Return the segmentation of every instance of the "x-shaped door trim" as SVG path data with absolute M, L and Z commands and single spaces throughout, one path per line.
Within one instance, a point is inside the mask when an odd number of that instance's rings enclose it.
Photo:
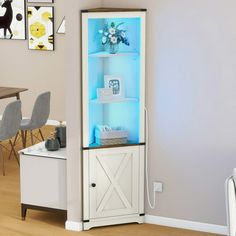
M 113 174 L 110 170 L 107 164 L 98 156 L 96 156 L 96 158 L 103 169 L 110 181 L 110 185 L 101 202 L 98 208 L 97 207 L 97 212 L 101 212 L 104 208 L 112 193 L 115 188 L 120 198 L 124 204 L 127 209 L 128 207 L 128 209 L 132 207 L 130 203 L 126 197 L 117 181 L 118 181 L 120 177 L 128 163 L 130 159 L 130 155 L 128 156 L 125 154 L 121 163 L 116 174 L 114 176 Z

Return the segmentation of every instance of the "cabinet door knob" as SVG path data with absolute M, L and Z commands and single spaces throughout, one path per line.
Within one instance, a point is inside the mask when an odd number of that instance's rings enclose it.
M 92 187 L 96 187 L 96 184 L 94 183 L 91 184 Z

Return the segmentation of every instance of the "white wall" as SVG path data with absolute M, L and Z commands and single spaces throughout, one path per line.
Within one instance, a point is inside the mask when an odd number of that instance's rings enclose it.
M 60 35 L 56 34 L 56 31 L 60 24 L 63 17 L 64 17 L 65 13 L 64 1 L 56 1 L 52 5 L 55 7 L 55 51 L 36 51 L 28 49 L 28 40 L 0 40 L 0 50 L 1 54 L 0 61 L 0 87 L 19 87 L 28 88 L 29 90 L 21 94 L 22 104 L 23 116 L 30 116 L 35 99 L 39 93 L 49 90 L 52 92 L 51 101 L 51 107 L 50 118 L 52 119 L 65 120 L 65 35 Z M 15 99 L 5 99 L 0 101 L 0 114 L 2 114 L 6 104 Z
M 232 0 L 144 0 L 103 0 L 103 7 L 134 7 L 147 8 L 147 104 L 150 120 L 150 160 L 149 164 L 150 174 L 150 181 L 159 180 L 164 182 L 164 192 L 158 196 L 157 209 L 151 210 L 146 203 L 146 213 L 154 215 L 225 225 L 224 179 L 231 174 L 232 167 L 236 167 L 236 20 L 236 2 Z

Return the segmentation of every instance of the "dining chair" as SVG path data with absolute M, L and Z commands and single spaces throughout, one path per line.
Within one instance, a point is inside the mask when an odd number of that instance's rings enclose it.
M 46 123 L 48 119 L 50 112 L 50 101 L 51 93 L 49 92 L 44 92 L 38 96 L 35 102 L 33 109 L 32 114 L 30 119 L 22 119 L 20 126 L 21 135 L 22 139 L 22 143 L 24 148 L 26 147 L 27 139 L 27 133 L 30 132 L 32 146 L 34 144 L 33 140 L 35 136 L 34 137 L 33 130 L 39 129 L 38 130 L 41 137 L 42 141 L 44 141 L 44 137 L 42 133 L 41 129 Z M 15 139 L 16 140 L 19 133 L 19 131 Z M 14 144 L 15 146 L 15 142 L 14 140 Z
M 11 148 L 12 151 L 15 157 L 18 164 L 19 166 L 19 162 L 18 157 L 11 139 L 13 137 L 16 135 L 19 129 L 21 120 L 21 101 L 17 100 L 17 101 L 12 102 L 7 105 L 3 114 L 2 119 L 0 122 L 0 149 L 1 153 L 0 154 L 2 157 L 2 167 L 4 177 L 5 175 L 5 164 L 3 152 L 3 148 L 6 148 L 3 142 L 8 140 L 10 144 Z

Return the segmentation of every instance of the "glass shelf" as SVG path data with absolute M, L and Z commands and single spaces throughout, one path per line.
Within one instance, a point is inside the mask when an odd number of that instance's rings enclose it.
M 140 101 L 136 98 L 118 98 L 120 99 L 108 100 L 103 100 L 93 99 L 88 102 L 98 104 L 115 103 L 130 102 L 136 102 Z
M 100 145 L 96 143 L 93 143 L 88 146 L 90 147 L 83 147 L 83 150 L 95 149 L 110 148 L 120 147 L 127 146 L 138 146 L 145 145 L 145 143 L 134 142 L 132 141 L 128 141 L 128 142 L 124 144 L 108 145 Z
M 120 52 L 113 54 L 110 53 L 106 51 L 100 51 L 102 52 L 89 53 L 89 57 L 101 58 L 116 57 L 130 56 L 134 57 L 139 56 L 139 53 L 137 52 Z

